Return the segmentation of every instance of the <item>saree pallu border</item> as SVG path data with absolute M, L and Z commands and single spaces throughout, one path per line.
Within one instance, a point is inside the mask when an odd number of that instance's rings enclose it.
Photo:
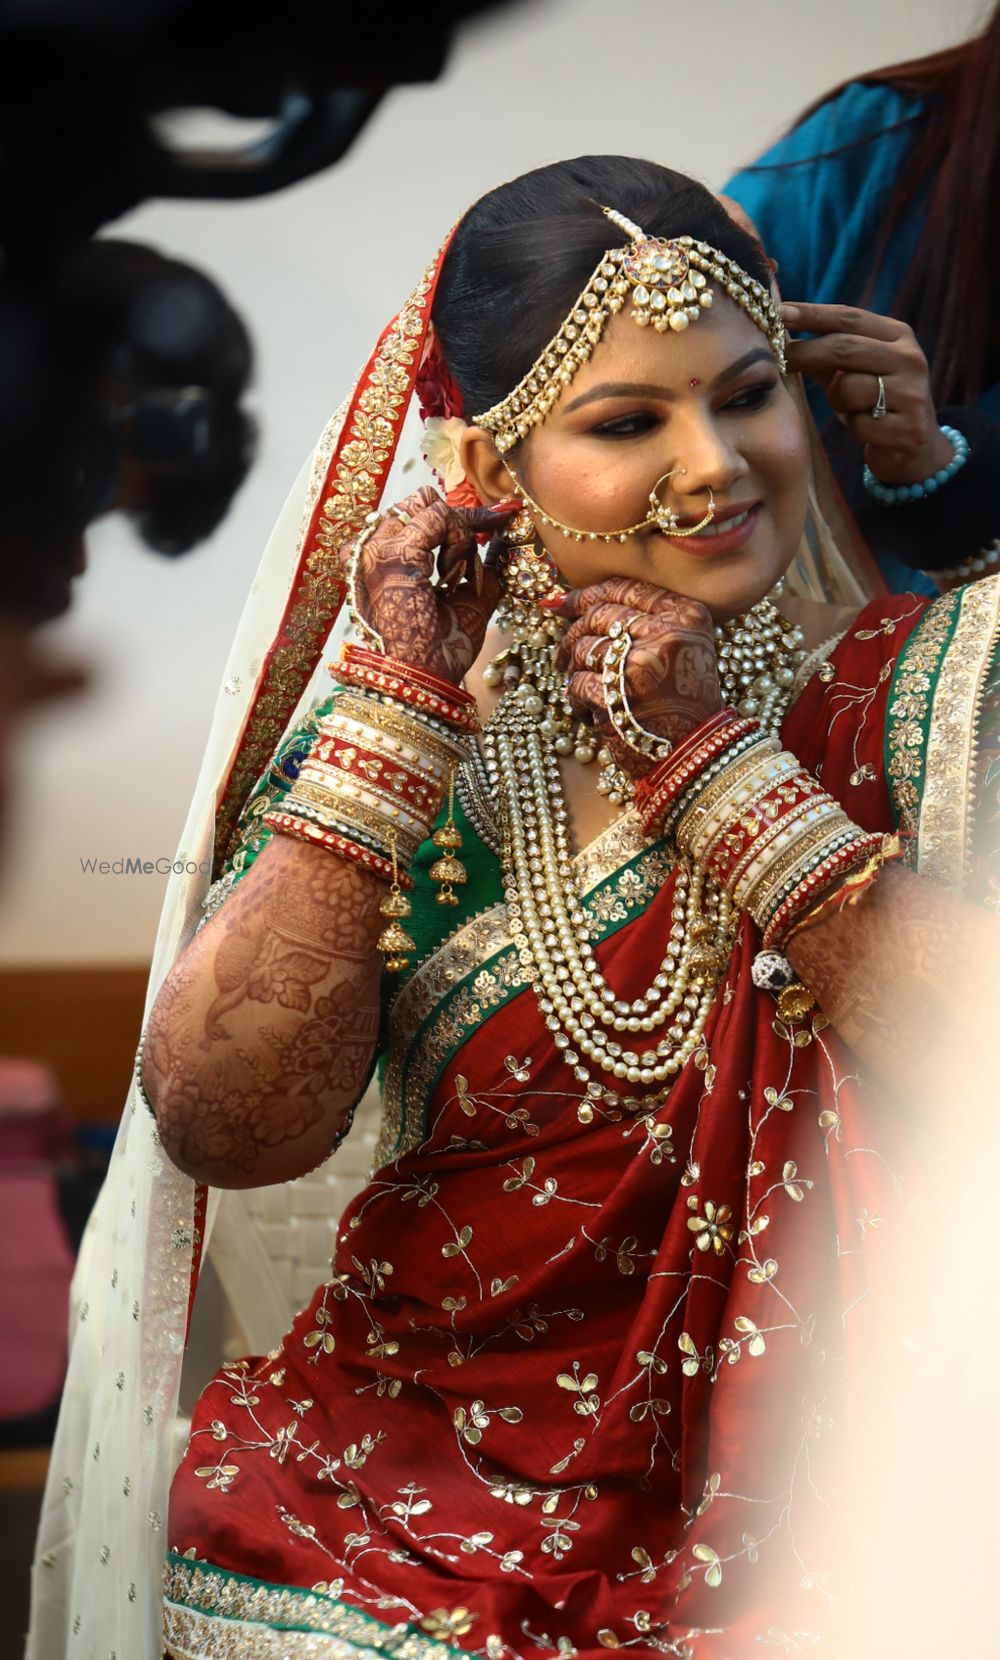
M 469 1034 L 532 983 L 527 965 L 521 962 L 508 932 L 506 908 L 500 901 L 456 931 L 421 964 L 397 996 L 390 1012 L 389 1057 L 384 1080 L 382 1127 L 374 1161 L 376 1168 L 418 1147 L 425 1133 L 426 1106 L 441 1072 Z M 635 918 L 661 888 L 674 864 L 664 845 L 645 843 L 634 814 L 628 814 L 576 857 L 576 873 L 595 944 L 605 941 Z
M 886 733 L 887 775 L 899 823 L 913 838 L 910 861 L 916 870 L 942 888 L 961 892 L 968 873 L 975 801 L 979 728 L 983 695 L 1000 633 L 1000 577 L 991 577 L 948 595 L 931 607 L 902 650 L 893 680 Z
M 170 1555 L 166 1563 L 164 1637 L 166 1652 L 174 1660 L 354 1660 L 358 1656 L 379 1660 L 469 1660 L 464 1652 L 430 1636 L 409 1624 L 386 1625 L 331 1595 L 296 1587 L 279 1586 L 205 1563 Z

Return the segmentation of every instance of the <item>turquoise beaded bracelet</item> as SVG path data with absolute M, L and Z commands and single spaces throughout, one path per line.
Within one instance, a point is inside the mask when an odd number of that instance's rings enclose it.
M 863 483 L 866 490 L 885 505 L 895 504 L 921 499 L 934 493 L 951 479 L 967 461 L 970 450 L 969 440 L 953 426 L 942 425 L 939 430 L 951 442 L 954 452 L 952 459 L 947 465 L 921 482 L 907 485 L 891 486 L 882 483 L 867 464 L 863 467 Z

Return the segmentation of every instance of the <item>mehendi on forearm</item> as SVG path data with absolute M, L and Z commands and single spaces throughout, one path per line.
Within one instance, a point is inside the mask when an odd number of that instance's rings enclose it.
M 144 1046 L 143 1073 L 165 1149 L 180 1167 L 197 1179 L 221 1186 L 249 1186 L 289 1179 L 322 1162 L 365 1085 L 377 1040 L 379 1012 L 378 904 L 385 890 L 373 876 L 321 850 L 276 837 L 222 908 L 179 959 L 155 1002 Z

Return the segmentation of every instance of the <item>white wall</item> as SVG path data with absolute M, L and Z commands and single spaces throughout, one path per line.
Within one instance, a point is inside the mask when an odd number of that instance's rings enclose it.
M 399 306 L 453 219 L 479 194 L 504 178 L 560 156 L 604 151 L 651 156 L 717 184 L 738 161 L 749 159 L 820 91 L 854 72 L 935 49 L 969 31 L 983 11 L 978 0 L 735 0 L 629 0 L 614 9 L 603 0 L 537 0 L 480 22 L 459 40 L 446 76 L 436 86 L 394 93 L 345 162 L 321 177 L 269 201 L 242 205 L 151 205 L 115 228 L 205 267 L 217 277 L 250 324 L 259 352 L 255 401 L 263 427 L 260 459 L 233 511 L 212 543 L 174 564 L 137 548 L 125 527 L 111 521 L 91 534 L 91 566 L 71 615 L 50 630 L 53 647 L 92 660 L 100 677 L 88 698 L 34 723 L 23 739 L 0 901 L 0 963 L 137 962 L 150 953 L 165 878 L 83 875 L 80 857 L 173 855 L 226 652 L 263 539 L 307 450 L 386 320 Z

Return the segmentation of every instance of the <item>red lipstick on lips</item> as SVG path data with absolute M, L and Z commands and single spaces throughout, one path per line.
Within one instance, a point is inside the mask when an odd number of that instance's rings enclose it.
M 749 501 L 742 503 L 735 503 L 716 511 L 712 523 L 721 527 L 746 513 L 747 517 L 732 530 L 720 528 L 716 534 L 707 536 L 697 534 L 684 537 L 673 537 L 666 533 L 666 540 L 698 557 L 708 557 L 725 554 L 739 549 L 752 537 L 758 523 L 761 505 L 760 501 Z M 703 515 L 688 515 L 679 519 L 679 524 L 683 528 L 697 524 Z

